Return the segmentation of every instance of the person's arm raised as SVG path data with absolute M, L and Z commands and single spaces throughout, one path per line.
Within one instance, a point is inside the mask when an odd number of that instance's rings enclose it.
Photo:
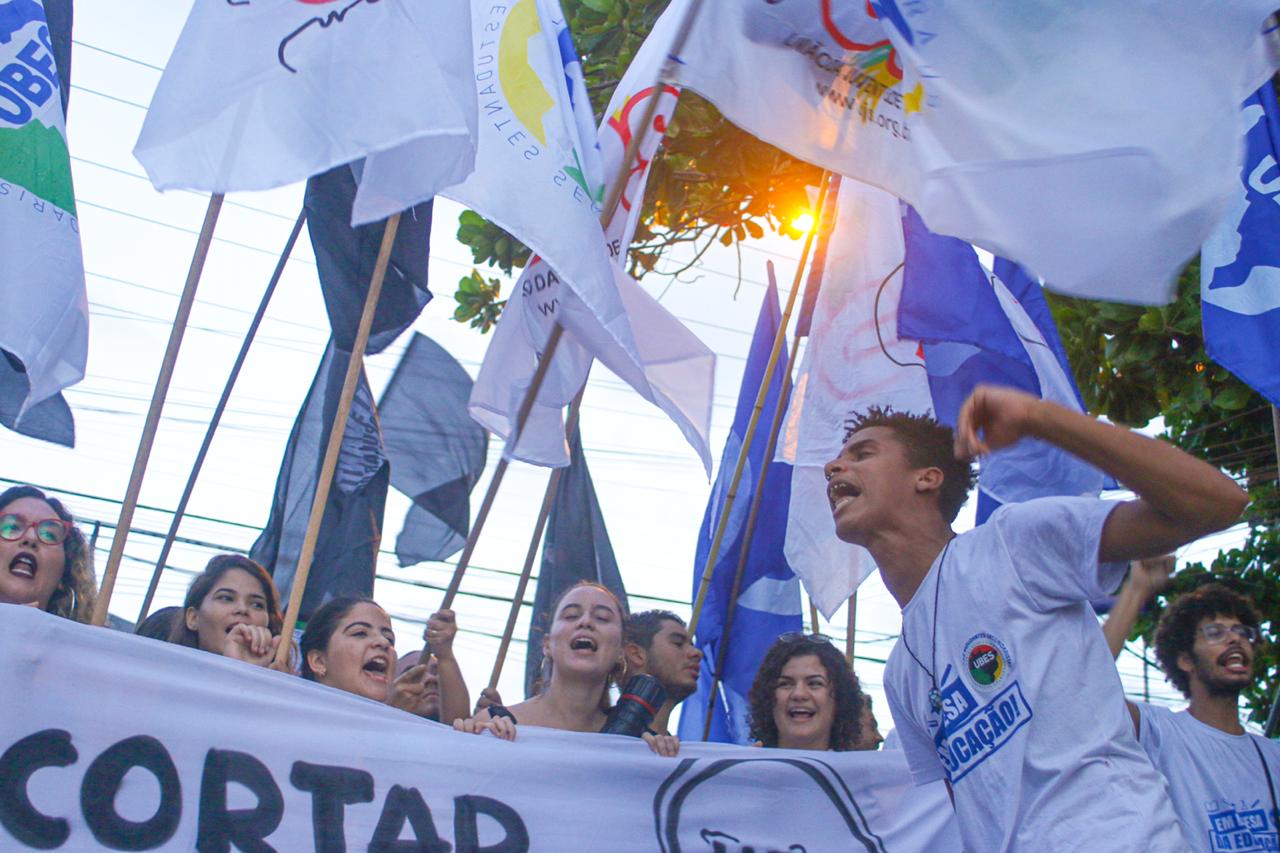
M 438 686 L 440 693 L 440 721 L 450 725 L 454 720 L 469 717 L 471 706 L 469 692 L 457 660 L 451 647 L 457 631 L 456 617 L 452 610 L 443 609 L 430 616 L 423 633 L 437 659 L 438 671 Z
M 1136 624 L 1142 608 L 1148 601 L 1167 586 L 1174 567 L 1173 555 L 1166 555 L 1158 558 L 1139 560 L 1131 563 L 1129 576 L 1121 588 L 1103 626 L 1103 632 L 1113 657 L 1118 658 L 1128 637 Z
M 956 455 L 961 458 L 989 453 L 1025 437 L 1038 438 L 1062 448 L 1116 478 L 1137 495 L 1137 499 L 1120 503 L 1107 519 L 1099 544 L 1099 562 L 1123 561 L 1159 555 L 1235 523 L 1247 502 L 1247 495 L 1232 480 L 1213 467 L 1168 444 L 1095 419 L 1025 393 L 1002 387 L 979 386 L 961 408 L 956 427 Z

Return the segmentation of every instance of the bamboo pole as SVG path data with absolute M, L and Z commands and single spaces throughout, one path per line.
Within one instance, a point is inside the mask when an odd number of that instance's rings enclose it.
M 703 741 L 709 737 L 718 687 L 723 677 L 723 670 L 735 617 L 740 591 L 760 509 L 762 505 L 765 486 L 792 388 L 792 372 L 797 356 L 800 337 L 795 335 L 792 342 L 778 397 L 759 476 L 755 485 L 739 551 L 739 556 L 726 609 L 726 613 L 713 671 L 713 681 L 704 720 Z M 769 265 L 770 280 L 773 280 L 772 261 Z M 809 286 L 817 286 L 811 280 Z
M 688 628 L 690 635 L 695 634 L 710 583 L 727 528 L 728 522 L 753 439 L 785 338 L 786 330 L 802 284 L 804 268 L 807 262 L 819 221 L 807 234 L 793 281 L 765 370 L 765 375 L 758 392 L 742 443 L 739 454 L 711 544 L 692 609 L 692 613 Z M 831 183 L 831 172 L 823 170 L 821 188 L 816 206 L 820 218 Z
M 811 628 L 811 633 L 815 634 L 820 634 L 819 625 L 819 612 L 816 604 L 811 597 L 809 600 L 809 605 Z
M 106 623 L 109 605 L 122 558 L 163 407 L 205 262 L 207 258 L 217 220 L 224 198 L 222 193 L 214 193 L 210 198 L 181 296 L 136 453 L 134 463 L 92 616 L 91 623 L 100 627 Z
M 320 526 L 327 502 L 347 423 L 350 407 L 363 365 L 363 358 L 401 216 L 398 212 L 388 218 L 348 364 L 328 442 L 316 485 L 308 523 L 291 586 L 289 602 L 281 632 L 282 640 L 277 648 L 276 663 L 282 667 L 288 665 L 288 657 L 293 646 L 291 639 L 297 621 L 313 559 Z
M 845 654 L 850 667 L 853 666 L 855 647 L 856 619 L 857 609 L 857 592 L 856 589 L 848 601 L 847 618 L 847 630 Z
M 200 472 L 244 362 L 305 221 L 305 207 L 298 216 L 260 302 L 223 389 L 221 397 L 216 406 L 171 522 L 151 577 L 136 623 L 141 624 L 148 614 L 158 587 L 159 580 L 173 545 Z
M 503 456 L 495 469 L 441 604 L 442 609 L 451 607 L 489 514 L 530 410 L 543 382 L 556 348 L 563 333 L 563 328 L 557 319 L 552 327 L 538 365 L 523 398 Z M 701 5 L 701 0 L 693 0 L 679 25 L 672 46 L 655 82 L 653 95 L 647 100 L 638 132 L 633 134 L 624 152 L 618 176 L 609 186 L 602 210 L 601 220 L 603 229 L 609 229 L 629 180 L 631 167 L 656 114 L 662 87 L 668 79 L 675 76 L 679 54 L 687 40 Z
M 519 580 L 512 601 L 498 651 L 488 684 L 489 690 L 496 690 L 513 635 L 526 590 L 532 573 L 532 569 L 558 489 L 561 478 L 567 467 L 556 467 L 550 476 Z M 578 424 L 583 391 L 580 391 L 571 404 L 566 422 L 566 439 L 571 441 Z

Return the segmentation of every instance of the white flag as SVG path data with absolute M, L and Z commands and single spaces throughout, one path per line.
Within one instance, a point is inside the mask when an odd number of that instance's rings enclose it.
M 850 2 L 803 0 L 775 3 L 723 0 L 703 7 L 682 57 L 680 82 L 711 99 L 734 123 L 803 159 L 889 190 L 914 205 L 933 232 L 955 236 L 1021 263 L 1056 289 L 1073 295 L 1133 302 L 1168 301 L 1174 276 L 1221 218 L 1238 180 L 1241 153 L 1236 115 L 1239 103 L 1271 74 L 1260 30 L 1274 0 L 1183 0 L 1179 3 L 1065 2 L 1058 0 L 990 0 L 982 3 Z M 657 27 L 670 33 L 691 0 L 675 0 Z
M 5 388 L 22 400 L 6 399 L 6 423 L 17 430 L 23 426 L 23 417 L 37 405 L 83 378 L 86 366 L 89 322 L 79 230 L 58 76 L 43 8 L 34 2 L 6 6 L 0 18 L 0 65 L 4 75 L 0 87 L 0 258 L 0 347 L 19 360 L 26 375 L 11 372 L 18 389 Z
M 482 40 L 476 49 L 481 108 L 491 118 L 482 130 L 478 172 L 462 187 L 447 191 L 512 232 L 537 252 L 516 283 L 488 350 L 469 403 L 472 415 L 494 433 L 507 438 L 551 327 L 558 318 L 566 329 L 513 456 L 540 465 L 568 465 L 562 412 L 584 383 L 595 358 L 672 418 L 710 471 L 709 433 L 714 379 L 715 354 L 622 270 L 638 217 L 649 165 L 679 95 L 669 86 L 662 91 L 653 124 L 636 156 L 618 211 L 604 233 L 597 222 L 604 184 L 587 180 L 587 171 L 576 164 L 584 151 L 597 155 L 603 180 L 615 180 L 632 134 L 636 133 L 666 51 L 657 41 L 647 40 L 614 92 L 605 120 L 594 134 L 599 146 L 585 146 L 581 128 L 589 113 L 576 55 L 554 2 L 545 4 L 543 20 L 532 17 L 541 6 L 534 0 L 521 0 L 502 15 L 489 3 L 479 3 L 473 25 L 477 34 L 502 29 L 497 39 Z M 558 125 L 552 124 L 551 107 L 568 103 L 573 113 L 562 110 Z M 531 111 L 541 97 L 545 112 Z M 542 53 L 537 50 L 539 36 L 545 41 Z
M 898 200 L 889 194 L 856 181 L 844 180 L 840 186 L 835 225 L 829 243 L 824 276 L 815 306 L 809 339 L 793 394 L 777 457 L 794 465 L 784 554 L 794 573 L 799 576 L 820 612 L 829 620 L 875 566 L 866 549 L 840 541 L 835 534 L 822 467 L 841 450 L 847 419 L 854 410 L 872 405 L 890 406 L 897 412 L 932 413 L 932 399 L 918 343 L 897 338 L 898 299 L 903 281 L 904 241 Z
M 214 192 L 266 189 L 286 185 L 371 154 L 353 212 L 353 225 L 380 219 L 413 205 L 471 173 L 477 116 L 474 89 L 470 82 L 470 22 L 467 9 L 458 2 L 423 4 L 402 0 L 356 0 L 336 6 L 289 0 L 196 0 L 152 101 L 134 152 L 157 189 L 186 188 Z

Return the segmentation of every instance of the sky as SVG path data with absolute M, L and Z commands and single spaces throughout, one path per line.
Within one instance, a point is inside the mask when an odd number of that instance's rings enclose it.
M 131 152 L 149 101 L 191 5 L 190 0 L 114 0 L 76 6 L 68 133 L 84 254 L 91 322 L 88 374 L 66 393 L 78 424 L 76 449 L 66 449 L 6 433 L 0 479 L 38 484 L 64 499 L 88 525 L 98 521 L 97 566 L 103 567 L 155 380 L 207 201 L 201 193 L 153 191 Z M 132 621 L 223 382 L 302 202 L 301 184 L 266 192 L 229 195 L 224 205 L 152 453 L 110 611 Z M 217 434 L 154 605 L 179 604 L 191 577 L 219 547 L 248 548 L 267 516 L 286 439 L 324 351 L 329 332 L 310 246 L 304 235 L 291 258 Z M 711 487 L 697 457 L 665 416 L 597 365 L 584 398 L 582 425 L 586 454 L 633 610 L 660 606 L 687 616 L 697 534 Z M 711 451 L 718 464 L 731 420 L 752 329 L 764 293 L 766 260 L 775 261 L 784 299 L 796 270 L 800 242 L 773 235 L 743 246 L 741 282 L 736 252 L 716 248 L 680 279 L 650 274 L 641 283 L 718 354 Z M 546 470 L 516 463 L 507 475 L 455 605 L 461 632 L 455 646 L 473 697 L 487 681 L 548 474 Z M 435 296 L 413 328 L 442 344 L 474 377 L 489 339 L 452 318 L 457 280 L 472 269 L 469 250 L 454 239 L 460 205 L 440 199 L 435 208 L 429 281 Z M 393 615 L 400 653 L 418 647 L 424 619 L 437 607 L 453 567 L 436 562 L 402 569 L 384 552 L 374 596 Z M 898 610 L 877 575 L 859 591 L 855 668 L 868 691 L 883 708 L 883 662 L 901 625 Z M 498 688 L 510 702 L 521 697 L 529 608 L 524 608 Z M 380 395 L 407 343 L 409 333 L 366 363 L 375 396 Z M 410 501 L 393 490 L 387 501 L 383 546 L 391 549 Z M 1126 653 L 1119 664 L 1125 691 L 1141 697 L 1145 687 L 1139 657 Z M 1151 671 L 1145 685 L 1154 701 L 1182 704 L 1158 671 Z M 1179 557 L 1204 560 L 1239 533 L 1190 545 Z M 847 624 L 843 613 L 817 628 L 843 642 Z M 491 441 L 488 470 L 472 498 L 475 509 L 501 449 Z M 972 526 L 972 506 L 963 510 L 958 529 Z

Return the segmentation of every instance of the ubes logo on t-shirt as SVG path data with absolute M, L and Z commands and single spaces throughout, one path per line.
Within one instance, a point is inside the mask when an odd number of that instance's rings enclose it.
M 964 648 L 963 659 L 971 680 L 980 689 L 988 689 L 998 686 L 1012 669 L 1012 658 L 1006 646 L 996 637 L 987 633 L 980 633 L 969 639 Z

